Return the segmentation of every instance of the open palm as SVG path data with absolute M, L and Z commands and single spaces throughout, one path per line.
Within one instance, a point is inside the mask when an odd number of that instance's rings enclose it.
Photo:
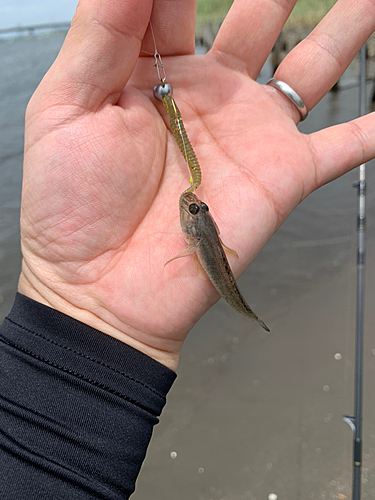
M 161 103 L 152 98 L 152 87 L 158 83 L 152 57 L 146 55 L 153 50 L 149 27 L 152 1 L 112 1 L 110 7 L 99 0 L 81 0 L 71 29 L 60 54 L 29 104 L 26 122 L 25 159 L 22 211 L 23 270 L 19 290 L 145 352 L 172 368 L 176 368 L 180 347 L 190 328 L 219 297 L 210 283 L 197 278 L 189 258 L 164 267 L 164 263 L 184 248 L 184 243 L 179 225 L 178 197 L 189 184 L 189 173 L 168 126 L 168 118 Z M 196 194 L 207 203 L 221 231 L 222 240 L 237 251 L 241 259 L 231 264 L 237 276 L 244 270 L 281 223 L 304 197 L 321 185 L 374 156 L 374 119 L 370 116 L 308 136 L 301 135 L 296 126 L 300 114 L 277 90 L 257 84 L 255 79 L 295 1 L 273 2 L 236 0 L 211 50 L 206 56 L 194 56 L 194 1 L 156 3 L 152 16 L 155 37 L 186 128 L 202 168 L 202 184 Z M 359 5 L 345 16 L 346 0 L 340 0 L 332 14 L 282 62 L 276 77 L 288 82 L 304 99 L 310 110 L 336 81 L 375 26 Z M 350 24 L 361 21 L 361 32 L 354 36 L 342 27 L 350 16 Z M 254 22 L 252 16 L 261 3 L 263 11 Z M 258 26 L 256 36 L 248 34 L 252 25 Z M 318 58 L 322 69 L 318 75 L 314 65 Z M 167 31 L 163 20 L 174 19 Z M 328 26 L 334 35 L 327 43 Z

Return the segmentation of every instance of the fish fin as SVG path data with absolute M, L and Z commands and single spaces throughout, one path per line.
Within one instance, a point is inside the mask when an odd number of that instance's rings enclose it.
M 237 252 L 232 249 L 231 249 L 224 244 L 220 238 L 221 244 L 222 244 L 225 251 L 227 253 L 237 258 L 239 258 L 238 254 L 237 253 Z
M 195 270 L 199 278 L 206 281 L 207 280 L 208 280 L 207 274 L 205 272 L 200 262 L 196 253 L 193 253 L 192 256 L 192 260 L 194 267 Z
M 165 266 L 171 262 L 179 258 L 185 257 L 195 253 L 198 247 L 197 245 L 191 246 L 193 245 L 189 245 L 176 256 L 173 258 L 167 261 L 164 265 Z
M 248 307 L 247 314 L 245 315 L 251 319 L 257 322 L 265 331 L 270 332 L 270 330 L 266 324 L 254 313 L 250 307 Z
M 218 235 L 220 235 L 220 230 L 215 220 L 214 220 L 212 216 L 211 217 L 211 218 L 213 222 L 216 229 Z
M 265 331 L 270 332 L 270 330 L 266 324 L 259 318 L 257 319 L 259 320 L 257 320 L 260 325 Z

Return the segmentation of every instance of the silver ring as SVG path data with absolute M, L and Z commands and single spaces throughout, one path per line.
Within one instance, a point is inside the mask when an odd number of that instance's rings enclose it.
M 305 120 L 308 115 L 308 111 L 306 106 L 304 102 L 298 94 L 286 83 L 277 79 L 271 78 L 267 83 L 267 85 L 270 85 L 275 88 L 281 91 L 297 108 L 301 116 L 301 121 Z

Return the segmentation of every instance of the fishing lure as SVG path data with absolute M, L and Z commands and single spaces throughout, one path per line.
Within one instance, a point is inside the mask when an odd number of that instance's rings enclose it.
M 198 188 L 201 183 L 201 171 L 199 163 L 193 148 L 188 137 L 181 115 L 180 111 L 172 95 L 172 86 L 166 82 L 166 76 L 161 57 L 156 48 L 156 44 L 151 23 L 150 24 L 153 38 L 154 38 L 155 51 L 154 55 L 157 72 L 161 84 L 155 86 L 153 92 L 155 98 L 162 102 L 168 114 L 172 133 L 181 152 L 188 166 L 191 177 L 190 181 L 192 185 L 184 192 L 193 192 Z
M 188 166 L 191 176 L 191 181 L 192 185 L 184 192 L 193 192 L 198 188 L 201 183 L 201 171 L 199 163 L 193 148 L 186 132 L 180 111 L 172 95 L 172 87 L 163 80 L 163 83 L 154 87 L 154 95 L 157 99 L 162 101 L 165 108 L 168 114 L 170 121 L 171 130 L 178 146 Z

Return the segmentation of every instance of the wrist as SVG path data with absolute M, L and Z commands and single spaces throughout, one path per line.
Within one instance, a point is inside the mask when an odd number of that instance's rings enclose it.
M 81 322 L 132 347 L 152 358 L 172 370 L 176 372 L 179 359 L 179 352 L 170 352 L 138 340 L 135 336 L 130 335 L 126 330 L 126 325 L 122 328 L 118 328 L 103 319 L 104 314 L 99 314 L 90 310 L 88 307 L 79 307 L 45 284 L 34 276 L 30 279 L 27 271 L 23 262 L 23 269 L 20 276 L 18 286 L 19 293 L 51 308 L 59 311 Z M 95 303 L 95 299 L 90 300 L 87 296 L 87 302 Z M 143 337 L 142 332 L 137 332 L 137 337 Z M 128 330 L 132 330 L 131 326 Z

